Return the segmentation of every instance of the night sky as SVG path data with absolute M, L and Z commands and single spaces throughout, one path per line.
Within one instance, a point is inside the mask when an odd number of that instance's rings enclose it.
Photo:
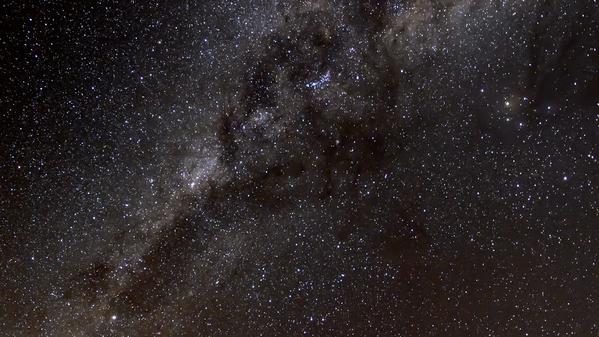
M 595 0 L 574 0 L 194 1 L 8 1 L 0 3 L 0 336 L 476 336 L 599 336 L 599 3 Z

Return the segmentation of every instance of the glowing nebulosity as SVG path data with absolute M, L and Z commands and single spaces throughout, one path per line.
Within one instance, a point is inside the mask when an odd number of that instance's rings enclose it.
M 597 4 L 589 1 L 417 1 L 198 2 L 126 4 L 7 4 L 15 27 L 5 40 L 18 45 L 7 53 L 10 86 L 6 95 L 6 141 L 2 143 L 2 213 L 0 287 L 0 329 L 9 335 L 88 336 L 152 335 L 203 336 L 465 336 L 474 335 L 587 336 L 597 334 L 597 247 L 599 211 L 598 57 Z

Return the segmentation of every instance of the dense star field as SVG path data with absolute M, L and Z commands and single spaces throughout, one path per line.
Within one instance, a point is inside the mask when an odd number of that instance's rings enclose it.
M 599 3 L 595 0 L 570 0 L 194 1 L 39 1 L 2 1 L 0 47 L 0 336 L 515 336 L 599 336 Z

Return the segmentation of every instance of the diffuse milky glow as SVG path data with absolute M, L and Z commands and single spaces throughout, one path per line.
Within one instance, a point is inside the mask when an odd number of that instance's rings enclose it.
M 599 336 L 599 265 L 599 54 L 599 5 L 592 1 L 387 0 L 383 1 L 219 1 L 62 3 L 9 1 L 2 4 L 6 33 L 1 37 L 3 78 L 0 194 L 0 336 Z

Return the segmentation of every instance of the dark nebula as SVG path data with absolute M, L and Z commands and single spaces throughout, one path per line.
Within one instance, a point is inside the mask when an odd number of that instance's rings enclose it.
M 599 336 L 599 4 L 592 0 L 542 0 L 252 1 L 3 1 L 0 64 L 2 121 L 0 153 L 0 336 Z

